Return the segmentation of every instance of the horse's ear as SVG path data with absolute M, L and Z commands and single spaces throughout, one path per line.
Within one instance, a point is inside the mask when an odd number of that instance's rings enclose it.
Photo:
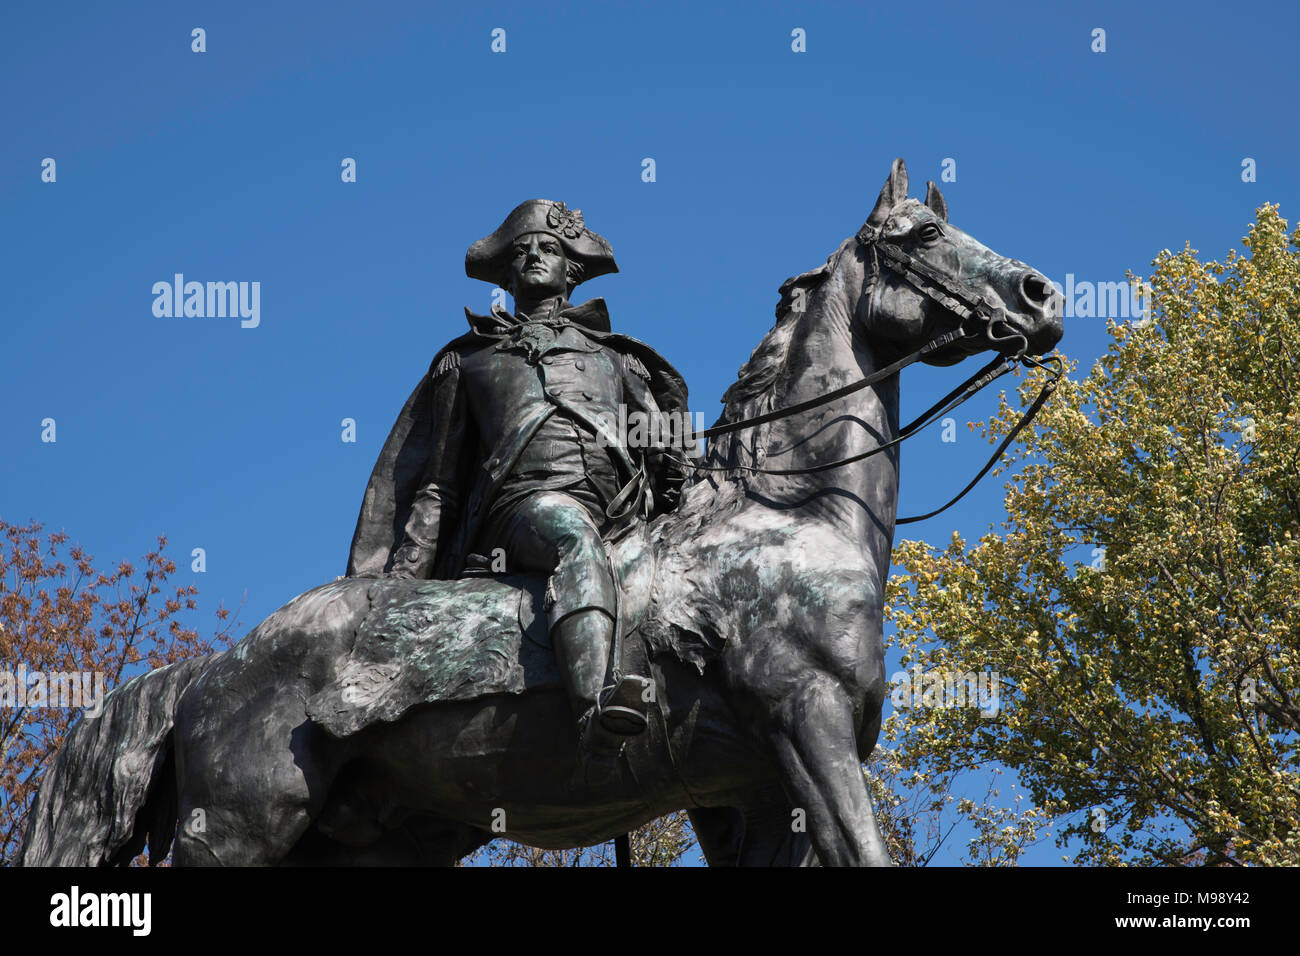
M 909 185 L 905 164 L 902 158 L 896 158 L 892 165 L 890 175 L 881 191 L 874 209 L 867 220 L 867 224 L 878 228 L 884 224 L 895 205 L 907 198 Z
M 925 205 L 946 223 L 948 219 L 948 210 L 946 201 L 939 188 L 933 181 L 928 181 Z

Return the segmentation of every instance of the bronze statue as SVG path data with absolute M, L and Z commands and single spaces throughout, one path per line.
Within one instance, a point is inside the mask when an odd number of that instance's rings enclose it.
M 567 296 L 584 280 L 618 270 L 608 241 L 586 227 L 580 211 L 540 198 L 519 204 L 493 233 L 469 247 L 465 273 L 506 289 L 516 299 L 514 316 L 497 306 L 486 316 L 465 309 L 471 330 L 441 349 L 405 406 L 380 455 L 365 495 L 348 564 L 348 575 L 448 579 L 495 569 L 547 575 L 546 607 L 551 639 L 575 712 L 584 752 L 608 773 L 626 738 L 645 729 L 649 679 L 609 666 L 618 616 L 616 579 L 604 548 L 635 524 L 672 507 L 686 475 L 684 465 L 661 448 L 630 448 L 606 427 L 629 407 L 647 416 L 685 413 L 687 389 L 680 375 L 652 348 L 628 336 L 613 334 L 602 298 L 571 306 Z
M 273 613 L 230 651 L 161 668 L 110 692 L 100 716 L 77 725 L 44 778 L 23 843 L 27 865 L 125 863 L 145 847 L 180 864 L 450 864 L 499 835 L 549 849 L 598 843 L 684 807 L 710 865 L 888 865 L 861 766 L 875 745 L 886 695 L 882 615 L 896 515 L 900 442 L 1019 362 L 1035 367 L 1062 335 L 1060 297 L 1042 275 L 983 246 L 949 223 L 946 201 L 932 182 L 923 203 L 910 198 L 903 161 L 897 159 L 870 215 L 819 267 L 782 283 L 776 319 L 732 385 L 702 461 L 665 449 L 657 465 L 628 448 L 617 477 L 585 464 L 590 444 L 579 409 L 640 391 L 663 407 L 685 402 L 685 388 L 649 350 L 574 319 L 592 315 L 557 298 L 560 255 L 601 268 L 613 260 L 584 255 L 563 225 L 509 232 L 521 315 L 471 318 L 472 337 L 443 351 L 397 423 L 368 489 L 348 577 L 317 586 Z M 630 476 L 643 465 L 660 499 L 650 518 L 601 537 L 618 599 L 613 666 L 648 678 L 646 726 L 606 760 L 608 773 L 588 773 L 572 735 L 574 703 L 591 708 L 609 624 L 565 637 L 565 618 L 605 622 L 608 589 L 559 583 L 570 564 L 520 546 L 512 531 L 543 525 L 552 509 L 581 525 L 593 574 L 598 504 L 615 519 L 647 507 Z M 549 471 L 521 445 L 514 482 L 493 447 L 522 430 L 502 395 L 539 409 L 534 391 L 466 388 L 478 375 L 497 385 L 505 369 L 528 369 L 561 393 L 546 404 L 557 456 L 584 455 L 584 467 L 555 468 L 556 487 L 540 488 Z M 993 360 L 913 423 L 898 422 L 900 372 L 915 361 L 947 366 L 989 350 Z M 497 544 L 517 562 L 500 573 L 467 550 Z M 546 357 L 601 376 L 548 378 Z M 474 420 L 438 413 L 435 402 L 465 403 Z M 692 472 L 670 511 L 673 468 Z M 1008 440 L 1051 393 L 1052 377 Z M 619 485 L 632 489 L 614 509 L 605 499 Z M 567 665 L 566 654 L 588 661 L 578 680 Z M 490 242 L 474 263 L 503 262 Z M 468 474 L 486 454 L 489 481 Z M 449 520 L 456 493 L 469 520 Z M 467 473 L 443 474 L 444 458 Z

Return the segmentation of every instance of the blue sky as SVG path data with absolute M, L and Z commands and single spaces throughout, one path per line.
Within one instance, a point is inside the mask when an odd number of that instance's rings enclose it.
M 1217 259 L 1240 240 L 1262 201 L 1295 220 L 1300 173 L 1293 45 L 1299 19 L 1292 4 L 864 4 L 528 4 L 322 3 L 8 4 L 0 15 L 0 205 L 6 319 L 0 332 L 0 518 L 65 530 L 104 564 L 140 557 L 163 532 L 187 582 L 199 584 L 204 630 L 217 603 L 240 604 L 246 629 L 300 592 L 342 572 L 364 482 L 394 417 L 435 351 L 464 328 L 463 305 L 486 311 L 491 287 L 464 277 L 463 252 L 524 198 L 564 199 L 611 241 L 623 272 L 584 284 L 575 297 L 605 296 L 616 328 L 652 343 L 685 374 L 694 407 L 713 421 L 721 394 L 771 323 L 779 282 L 818 264 L 864 220 L 895 156 L 906 158 L 916 197 L 952 158 L 958 178 L 942 184 L 955 226 L 1058 280 L 1117 281 L 1185 242 Z M 932 428 L 904 449 L 900 509 L 925 512 L 955 492 L 989 452 L 963 425 L 994 408 L 993 392 L 965 406 L 954 445 Z M 261 320 L 155 318 L 151 286 L 179 272 L 198 280 L 260 282 Z M 955 528 L 971 539 L 1002 519 L 1001 480 L 988 480 L 952 511 L 900 533 L 943 545 Z M 903 419 L 910 418 L 967 373 L 968 368 L 905 372 Z M 1107 344 L 1103 319 L 1069 319 L 1061 348 L 1086 370 Z M 207 572 L 191 574 L 188 553 L 205 548 Z M 357 160 L 357 183 L 340 182 L 342 158 Z M 356 419 L 357 442 L 341 442 L 341 419 Z M 206 53 L 191 52 L 192 28 L 206 29 Z M 506 30 L 506 53 L 491 53 L 491 30 Z M 792 29 L 806 30 L 807 53 L 791 52 Z M 41 442 L 44 418 L 56 420 L 57 442 Z M 40 181 L 44 158 L 56 160 L 56 182 Z M 1256 160 L 1257 182 L 1241 181 L 1244 158 Z M 1091 52 L 1093 29 L 1106 30 L 1106 52 Z M 655 159 L 656 182 L 641 181 L 643 158 Z M 1061 854 L 1049 846 L 1031 859 L 1050 864 Z

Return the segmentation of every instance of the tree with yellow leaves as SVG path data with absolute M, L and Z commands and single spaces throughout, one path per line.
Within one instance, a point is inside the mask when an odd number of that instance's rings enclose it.
M 993 720 L 974 707 L 900 707 L 887 722 L 885 736 L 892 765 L 939 794 L 972 767 L 1006 767 L 1018 775 L 1034 806 L 989 822 L 994 862 L 1008 862 L 1048 819 L 1057 823 L 1057 842 L 1075 847 L 1075 863 L 1300 865 L 1300 361 L 1300 228 L 1290 235 L 1275 206 L 1264 205 L 1243 242 L 1248 254 L 1202 264 L 1193 249 L 1159 253 L 1150 282 L 1151 321 L 1110 327 L 1110 348 L 1085 379 L 1064 380 L 1033 426 L 1022 433 L 1002 471 L 1019 470 L 1007 487 L 1004 528 L 970 545 L 956 535 L 943 551 L 912 540 L 897 545 L 894 561 L 906 570 L 891 581 L 890 614 L 906 664 L 924 675 L 990 673 L 998 680 L 998 711 Z M 991 441 L 1006 433 L 1018 415 L 1003 398 L 998 414 L 982 428 Z M 1038 392 L 1038 374 L 1021 383 L 1021 405 Z M 962 806 L 977 818 L 985 808 Z

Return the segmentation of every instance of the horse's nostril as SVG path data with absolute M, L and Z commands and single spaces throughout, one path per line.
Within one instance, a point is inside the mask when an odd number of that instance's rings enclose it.
M 1037 273 L 1030 272 L 1023 275 L 1021 282 L 1021 294 L 1028 303 L 1038 306 L 1044 306 L 1050 302 L 1055 291 L 1048 280 Z

